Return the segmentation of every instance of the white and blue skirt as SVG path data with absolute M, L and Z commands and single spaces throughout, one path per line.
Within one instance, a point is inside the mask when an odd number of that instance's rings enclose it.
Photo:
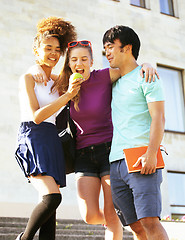
M 58 136 L 57 129 L 55 125 L 47 122 L 43 122 L 39 124 L 35 124 L 35 123 L 31 121 L 29 122 L 22 122 L 19 130 L 17 148 L 15 154 L 16 159 L 19 165 L 27 178 L 32 175 L 36 176 L 39 174 L 43 175 L 52 176 L 60 187 L 66 187 L 66 180 L 65 167 L 64 156 L 62 147 L 60 139 Z

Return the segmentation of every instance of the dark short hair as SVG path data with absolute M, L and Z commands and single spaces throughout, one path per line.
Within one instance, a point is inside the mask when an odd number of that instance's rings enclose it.
M 103 45 L 108 42 L 113 43 L 117 39 L 119 39 L 122 45 L 122 48 L 127 45 L 132 45 L 132 54 L 137 61 L 137 59 L 139 54 L 140 44 L 141 46 L 140 41 L 138 36 L 134 30 L 126 26 L 121 25 L 117 25 L 113 27 L 106 31 L 103 37 Z

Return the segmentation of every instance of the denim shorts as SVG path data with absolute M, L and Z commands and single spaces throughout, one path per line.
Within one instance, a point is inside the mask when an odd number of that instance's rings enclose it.
M 97 145 L 93 145 L 80 149 L 78 149 L 76 153 L 75 168 L 76 177 L 85 176 L 89 176 L 96 177 L 100 178 L 106 175 L 110 175 L 109 152 L 110 153 L 111 142 L 108 142 Z
M 160 186 L 162 182 L 162 169 L 157 169 L 155 173 L 151 174 L 145 175 L 140 174 L 140 172 L 132 173 L 128 173 L 126 164 L 124 159 L 122 159 L 111 163 L 110 168 L 110 175 L 112 196 L 114 205 L 117 213 L 121 221 L 124 226 L 129 225 L 143 218 L 148 217 L 160 217 L 161 211 L 161 197 Z

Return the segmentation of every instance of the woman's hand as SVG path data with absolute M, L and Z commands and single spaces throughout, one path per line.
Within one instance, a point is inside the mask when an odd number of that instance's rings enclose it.
M 150 83 L 152 80 L 154 83 L 155 79 L 155 74 L 159 80 L 159 75 L 156 69 L 152 67 L 149 63 L 145 63 L 141 65 L 143 66 L 142 67 L 140 71 L 140 75 L 141 75 L 143 79 L 145 77 L 145 81 Z M 145 72 L 145 76 L 144 75 Z
M 68 96 L 69 95 L 71 99 L 77 95 L 80 89 L 81 85 L 81 84 L 84 80 L 81 78 L 74 79 L 71 77 L 70 76 L 68 89 L 67 92 Z
M 37 73 L 33 75 L 32 75 L 34 79 L 35 82 L 39 83 L 43 83 L 44 81 L 44 85 L 47 86 L 48 78 L 46 77 L 41 73 Z
M 48 81 L 49 81 L 49 80 L 46 75 L 44 71 L 40 65 L 37 64 L 33 66 L 28 69 L 27 73 L 33 74 L 32 75 L 32 76 L 35 82 L 42 83 L 44 82 L 45 87 L 46 86 Z

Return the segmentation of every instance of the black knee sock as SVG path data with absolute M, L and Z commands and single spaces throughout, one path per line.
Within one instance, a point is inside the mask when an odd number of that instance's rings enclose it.
M 39 233 L 39 240 L 55 240 L 56 223 L 56 210 L 53 215 L 41 226 Z
M 61 202 L 61 194 L 57 193 L 52 194 L 44 195 L 43 198 L 42 202 L 41 202 L 37 205 L 33 211 L 29 220 L 26 228 L 24 233 L 21 238 L 21 240 L 32 240 L 35 234 L 40 227 L 54 214 L 57 208 Z

